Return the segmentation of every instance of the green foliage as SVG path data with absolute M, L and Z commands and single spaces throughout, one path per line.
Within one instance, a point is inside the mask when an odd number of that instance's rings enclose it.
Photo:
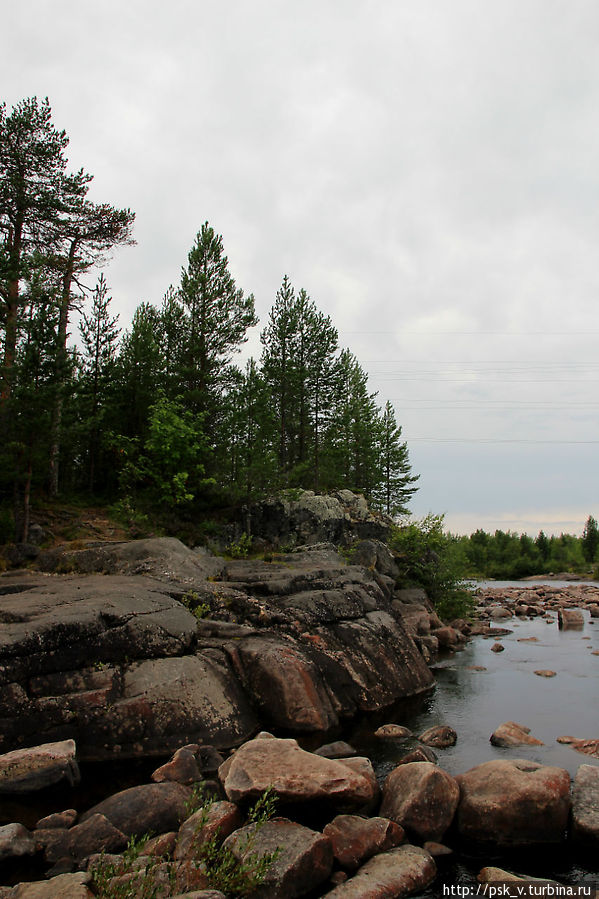
M 583 554 L 586 562 L 590 564 L 595 561 L 599 544 L 599 529 L 597 522 L 593 516 L 589 516 L 584 529 L 581 542 Z
M 474 598 L 464 582 L 463 564 L 460 558 L 457 539 L 443 530 L 443 516 L 430 514 L 424 518 L 393 529 L 390 545 L 400 569 L 402 582 L 406 585 L 418 585 L 424 588 L 441 618 L 447 620 L 471 616 L 474 606 Z
M 495 579 L 514 579 L 564 571 L 583 573 L 593 561 L 599 544 L 599 530 L 595 536 L 593 525 L 594 519 L 590 516 L 581 539 L 569 534 L 547 537 L 542 530 L 534 540 L 526 534 L 497 530 L 492 535 L 480 529 L 467 537 L 457 538 L 461 555 L 464 561 L 464 570 L 472 577 L 483 577 Z M 586 544 L 584 534 L 588 534 Z
M 231 541 L 226 550 L 228 555 L 235 559 L 242 559 L 247 558 L 252 548 L 253 541 L 251 536 L 244 532 L 237 541 Z
M 254 893 L 263 882 L 270 868 L 280 853 L 280 848 L 260 854 L 253 850 L 260 830 L 275 812 L 276 798 L 272 790 L 267 790 L 248 811 L 248 823 L 252 828 L 238 844 L 236 854 L 222 844 L 222 839 L 217 833 L 202 842 L 200 838 L 214 800 L 205 796 L 204 784 L 197 784 L 185 807 L 187 816 L 199 812 L 195 833 L 195 857 L 188 863 L 191 869 L 199 869 L 207 877 L 209 889 L 220 890 L 233 899 L 241 899 Z M 130 899 L 134 894 L 137 899 L 156 899 L 164 893 L 155 883 L 155 867 L 169 859 L 165 857 L 148 858 L 146 867 L 140 866 L 139 862 L 150 836 L 146 834 L 138 838 L 132 837 L 121 859 L 115 863 L 102 860 L 94 867 L 92 875 L 94 891 L 100 899 Z M 118 883 L 113 879 L 125 876 L 124 882 Z M 174 880 L 174 870 L 171 868 L 171 879 Z
M 189 590 L 181 598 L 181 603 L 199 620 L 205 619 L 210 615 L 211 609 L 209 604 L 201 602 L 200 598 L 196 592 Z

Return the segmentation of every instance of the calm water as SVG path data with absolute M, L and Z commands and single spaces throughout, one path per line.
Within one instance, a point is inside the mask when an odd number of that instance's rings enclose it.
M 434 670 L 438 688 L 416 711 L 394 718 L 417 734 L 434 725 L 449 724 L 458 732 L 458 741 L 454 747 L 436 751 L 440 765 L 451 774 L 459 774 L 478 764 L 495 759 L 524 758 L 565 768 L 573 777 L 580 764 L 599 765 L 599 761 L 556 742 L 557 736 L 570 735 L 581 738 L 599 738 L 599 655 L 592 655 L 599 647 L 599 620 L 593 620 L 586 611 L 583 631 L 559 631 L 557 621 L 509 619 L 491 623 L 513 631 L 502 638 L 473 637 L 464 650 L 441 658 Z M 599 877 L 599 859 L 578 858 L 566 850 L 552 854 L 551 862 L 542 853 L 536 855 L 529 850 L 521 857 L 502 858 L 498 862 L 462 859 L 446 868 L 444 883 L 476 884 L 475 875 L 484 864 L 495 863 L 507 868 L 536 876 L 550 876 L 565 882 L 575 882 L 586 876 Z M 372 736 L 372 729 L 363 723 L 350 737 L 357 749 L 372 758 L 381 782 L 404 754 L 419 745 L 416 739 L 400 742 L 378 740 Z M 503 749 L 492 746 L 488 739 L 498 725 L 509 719 L 530 727 L 532 735 L 544 742 L 544 746 L 526 746 Z M 535 669 L 550 669 L 558 673 L 552 679 L 534 675 Z M 504 652 L 495 653 L 490 650 L 496 638 L 505 646 Z M 424 894 L 428 897 L 441 895 L 441 883 Z M 520 642 L 534 636 L 537 642 Z M 524 587 L 521 582 L 509 585 Z M 472 670 L 480 666 L 486 670 Z

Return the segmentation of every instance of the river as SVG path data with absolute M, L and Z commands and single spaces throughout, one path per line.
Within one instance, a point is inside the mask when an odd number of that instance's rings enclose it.
M 453 776 L 492 759 L 524 758 L 565 768 L 573 777 L 581 764 L 599 765 L 599 760 L 582 754 L 556 741 L 558 736 L 567 735 L 583 738 L 599 738 L 599 655 L 593 655 L 599 648 L 599 619 L 594 620 L 585 612 L 584 630 L 559 630 L 556 615 L 551 623 L 542 618 L 526 619 L 514 618 L 491 623 L 508 629 L 513 632 L 499 639 L 506 649 L 498 654 L 490 650 L 496 638 L 473 637 L 461 652 L 442 655 L 433 670 L 437 681 L 437 689 L 415 709 L 405 709 L 390 720 L 408 726 L 416 736 L 433 725 L 448 724 L 458 732 L 456 746 L 437 751 L 440 765 Z M 551 854 L 551 862 L 540 853 L 527 852 L 505 860 L 504 866 L 537 876 L 551 876 L 566 882 L 575 882 L 585 876 L 599 877 L 599 859 L 577 858 L 566 849 Z M 358 751 L 371 758 L 381 782 L 403 755 L 418 745 L 417 739 L 400 742 L 375 738 L 367 722 L 362 722 L 349 738 Z M 488 739 L 498 725 L 510 719 L 524 725 L 545 745 L 497 748 Z M 487 859 L 462 859 L 448 867 L 444 879 L 445 884 L 475 883 L 475 874 L 485 864 L 495 863 Z M 484 587 L 534 587 L 543 582 L 485 582 Z M 556 677 L 546 678 L 533 674 L 536 669 L 550 669 L 556 672 Z M 441 895 L 438 883 L 435 892 L 427 892 L 427 896 Z M 560 582 L 548 581 L 548 586 L 559 587 Z

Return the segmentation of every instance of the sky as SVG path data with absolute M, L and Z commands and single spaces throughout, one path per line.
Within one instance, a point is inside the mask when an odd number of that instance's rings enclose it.
M 236 284 L 255 297 L 260 324 L 250 336 L 246 351 L 260 355 L 259 336 L 284 274 L 334 320 L 342 343 L 357 355 L 381 404 L 392 400 L 421 487 L 411 503 L 413 515 L 444 514 L 447 528 L 458 534 L 482 529 L 580 533 L 589 514 L 599 517 L 598 451 L 599 309 L 599 4 L 594 0 L 407 0 L 228 0 L 224 3 L 141 0 L 21 0 L 3 9 L 0 97 L 10 107 L 27 96 L 49 97 L 55 125 L 69 134 L 69 164 L 94 174 L 89 199 L 135 210 L 135 247 L 118 249 L 104 274 L 124 328 L 141 300 L 159 304 L 170 283 L 176 286 L 195 236 L 205 220 L 221 235 Z

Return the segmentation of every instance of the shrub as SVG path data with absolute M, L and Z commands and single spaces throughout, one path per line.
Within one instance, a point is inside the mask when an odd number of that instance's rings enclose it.
M 464 581 L 464 570 L 457 539 L 443 531 L 443 516 L 430 514 L 424 518 L 393 529 L 389 545 L 395 555 L 401 574 L 401 580 L 405 586 L 415 584 L 424 588 L 441 618 L 447 620 L 471 616 L 474 606 L 473 594 Z

